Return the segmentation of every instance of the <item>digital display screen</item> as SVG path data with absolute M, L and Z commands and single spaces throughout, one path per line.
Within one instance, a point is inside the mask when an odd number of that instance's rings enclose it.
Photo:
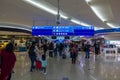
M 52 31 L 53 35 L 63 36 L 68 35 L 72 35 L 74 31 L 73 32 L 73 27 L 71 26 L 54 26 L 52 30 L 54 31 Z
M 59 36 L 82 36 L 80 35 L 85 36 L 94 36 L 94 27 L 92 26 L 87 27 L 83 26 L 33 26 L 32 29 L 32 35 L 35 36 L 44 35 L 48 35 L 52 36 L 50 35 Z
M 33 36 L 46 35 L 53 35 L 52 32 L 52 26 L 33 26 L 32 29 L 32 34 Z
M 88 27 L 80 26 L 75 26 L 74 29 L 74 35 L 78 36 L 76 35 L 80 36 L 78 35 L 86 36 L 90 36 L 88 35 L 93 36 L 94 34 L 94 27 L 92 26 Z

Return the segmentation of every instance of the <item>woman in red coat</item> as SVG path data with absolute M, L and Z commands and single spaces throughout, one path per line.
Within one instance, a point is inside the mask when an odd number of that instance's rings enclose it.
M 0 68 L 0 80 L 10 80 L 12 71 L 15 64 L 16 58 L 13 51 L 14 49 L 13 45 L 14 44 L 10 43 L 8 45 L 7 43 L 5 50 L 1 51 L 0 54 L 2 58 L 2 62 Z

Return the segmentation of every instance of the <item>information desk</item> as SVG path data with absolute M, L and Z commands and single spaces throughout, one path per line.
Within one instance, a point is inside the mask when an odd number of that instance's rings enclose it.
M 104 48 L 104 51 L 103 51 L 106 57 L 107 56 L 117 56 L 117 48 Z
M 117 53 L 117 48 L 103 48 L 104 58 L 105 61 L 108 62 L 117 62 L 118 52 Z

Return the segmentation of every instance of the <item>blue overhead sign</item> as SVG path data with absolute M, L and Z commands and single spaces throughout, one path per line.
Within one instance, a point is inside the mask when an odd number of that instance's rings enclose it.
M 32 34 L 33 36 L 46 35 L 52 35 L 52 26 L 33 26 L 32 29 Z
M 54 35 L 63 36 L 68 35 L 72 35 L 74 31 L 73 32 L 73 27 L 71 26 L 53 26 L 53 30 L 52 28 L 53 32 L 52 30 L 53 34 Z
M 74 29 L 74 35 L 79 36 L 79 35 L 86 36 L 93 36 L 94 34 L 94 27 L 92 26 L 88 27 L 80 26 L 75 26 Z
M 97 30 L 96 29 L 95 34 L 99 33 L 103 33 L 116 32 L 120 32 L 120 28 L 113 28 L 109 29 L 105 29 Z
M 87 36 L 93 36 L 94 34 L 94 27 L 92 26 L 87 27 L 83 26 L 33 26 L 32 29 L 32 34 L 33 36 L 44 35 L 48 35 L 63 36 L 82 36 L 80 35 Z

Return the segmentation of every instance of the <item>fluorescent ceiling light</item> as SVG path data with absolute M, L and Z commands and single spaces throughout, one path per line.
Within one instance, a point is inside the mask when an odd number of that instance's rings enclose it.
M 118 28 L 116 27 L 111 23 L 105 23 L 112 28 Z
M 36 7 L 46 11 L 52 14 L 57 15 L 57 12 L 54 10 L 53 10 L 41 3 L 36 2 L 38 1 L 30 0 L 22 0 L 24 1 L 31 4 L 32 5 Z
M 73 19 L 71 19 L 72 22 L 80 25 L 80 21 Z
M 19 29 L 26 30 L 32 32 L 32 30 L 30 29 L 20 27 L 8 26 L 0 25 L 0 27 L 6 28 L 10 28 Z
M 104 2 L 103 6 L 102 4 L 98 4 L 103 1 L 99 0 L 97 1 L 91 0 L 85 0 L 91 8 L 98 18 L 102 20 L 104 22 L 109 26 L 112 28 L 115 28 L 116 24 L 114 23 L 113 22 L 114 22 L 114 18 L 111 7 L 108 1 L 104 0 L 103 0 Z M 112 22 L 110 22 L 111 20 Z
M 13 23 L 9 22 L 11 23 L 7 22 L 0 22 L 0 26 L 15 26 L 28 29 L 32 29 L 31 28 L 30 26 L 21 24 Z
M 95 30 L 105 29 L 103 28 L 94 27 Z
M 68 17 L 64 15 L 60 14 L 60 18 L 61 17 L 65 19 L 68 19 Z
M 93 0 L 86 0 L 87 2 L 91 2 Z
M 103 13 L 100 11 L 99 12 L 100 8 L 101 7 L 93 6 L 91 4 L 91 8 L 95 13 L 98 17 L 99 18 L 103 21 L 106 21 L 106 18 L 105 18 Z
M 44 3 L 41 2 L 41 3 L 37 1 L 33 0 L 22 0 L 36 7 L 46 11 L 54 15 L 57 15 L 57 10 L 54 10 L 57 8 L 53 8 L 49 6 L 44 4 Z M 60 16 L 65 19 L 69 18 L 60 12 Z
M 81 22 L 81 25 L 87 26 L 91 26 L 90 25 L 83 22 Z
M 101 29 L 105 29 L 103 28 L 98 28 Z
M 46 11 L 54 15 L 57 15 L 57 8 L 55 8 L 54 6 L 50 5 L 49 3 L 45 4 L 45 1 L 39 0 L 39 1 L 35 1 L 35 0 L 22 0 L 36 7 Z M 83 25 L 83 26 L 90 26 L 87 24 L 78 20 L 75 20 L 75 19 L 70 20 L 74 23 L 76 23 L 76 24 Z M 64 14 L 64 12 L 60 11 L 60 16 L 63 18 L 66 19 L 70 18 L 70 17 L 66 16 L 66 13 Z M 40 1 L 41 1 L 41 2 Z
M 90 26 L 90 25 L 83 22 L 79 22 L 81 21 L 75 19 L 71 19 L 72 22 L 80 25 L 86 26 Z

